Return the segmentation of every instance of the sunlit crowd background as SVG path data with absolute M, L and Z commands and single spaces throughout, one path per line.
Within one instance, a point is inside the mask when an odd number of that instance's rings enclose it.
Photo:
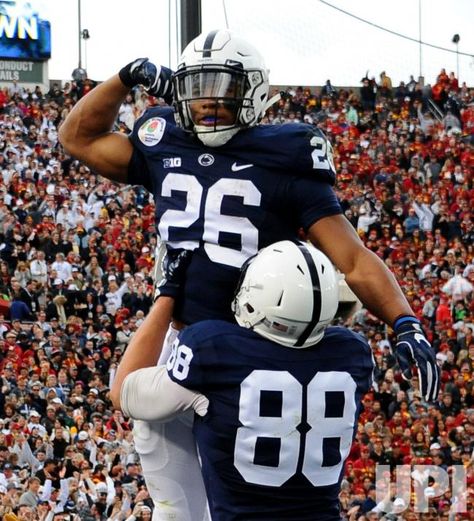
M 8 521 L 124 520 L 151 519 L 152 508 L 132 441 L 132 422 L 113 409 L 108 395 L 120 358 L 152 304 L 154 252 L 156 237 L 153 200 L 143 187 L 112 184 L 65 154 L 56 132 L 76 101 L 95 87 L 94 81 L 54 84 L 48 92 L 20 88 L 14 83 L 0 90 L 0 517 Z M 351 520 L 472 519 L 474 424 L 474 267 L 473 190 L 474 91 L 443 69 L 431 84 L 421 85 L 412 77 L 394 87 L 386 71 L 377 78 L 362 77 L 360 88 L 334 87 L 329 80 L 319 88 L 288 87 L 263 122 L 272 125 L 303 122 L 323 128 L 332 142 L 338 178 L 336 188 L 345 213 L 367 247 L 383 259 L 396 276 L 435 349 L 442 372 L 442 390 L 436 403 L 428 405 L 401 377 L 394 355 L 392 331 L 364 309 L 358 309 L 344 324 L 367 336 L 376 362 L 374 389 L 366 395 L 353 447 L 345 469 L 340 500 L 343 516 Z M 449 490 L 442 494 L 433 478 L 425 489 L 430 511 L 419 514 L 394 490 L 383 502 L 376 496 L 375 465 L 433 464 L 449 471 L 457 464 L 466 468 L 467 490 L 464 497 L 454 497 Z M 115 130 L 127 133 L 148 106 L 163 103 L 136 87 L 120 108 Z M 457 503 L 466 500 L 469 511 L 453 515 Z M 385 501 L 393 501 L 392 512 L 388 514 Z

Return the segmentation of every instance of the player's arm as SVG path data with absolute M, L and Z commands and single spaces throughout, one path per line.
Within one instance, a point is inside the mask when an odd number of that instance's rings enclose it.
M 168 421 L 191 409 L 201 416 L 206 416 L 208 409 L 209 401 L 205 396 L 198 392 L 187 388 L 173 381 L 170 377 L 166 365 L 144 368 L 133 372 L 126 377 L 122 385 L 120 395 L 120 408 L 125 415 L 138 420 L 150 421 L 157 420 L 163 422 Z
M 345 276 L 350 287 L 367 308 L 387 324 L 392 325 L 398 316 L 413 313 L 394 277 L 382 261 L 365 246 L 350 223 L 342 214 L 342 210 L 335 192 L 328 183 L 320 181 L 319 172 L 314 172 L 314 179 L 309 178 L 309 172 L 314 171 L 314 165 L 312 170 L 302 170 L 303 174 L 295 178 L 285 186 L 284 196 L 291 204 L 290 208 L 297 212 L 300 223 L 307 233 L 312 243 L 327 255 L 336 266 Z M 324 167 L 332 170 L 333 161 L 329 146 L 324 146 L 323 138 L 315 133 L 311 138 L 312 147 L 305 151 L 313 149 L 312 155 L 324 153 L 324 156 L 316 155 L 315 163 L 320 171 Z
M 198 415 L 204 416 L 207 412 L 209 402 L 205 396 L 195 391 L 186 388 L 173 381 L 168 375 L 167 366 L 156 366 L 172 315 L 174 304 L 174 297 L 160 296 L 151 309 L 145 320 L 133 337 L 120 364 L 112 386 L 110 397 L 115 408 L 119 409 L 126 415 L 134 419 L 149 421 L 155 420 L 168 421 L 174 417 L 190 409 L 194 409 Z
M 163 368 L 156 367 L 172 316 L 175 298 L 180 294 L 188 265 L 192 255 L 189 250 L 168 250 L 160 262 L 160 281 L 157 300 L 150 310 L 146 318 L 132 338 L 118 368 L 109 394 L 114 406 L 133 418 L 147 420 L 155 419 L 164 420 L 192 407 L 202 412 L 204 407 L 207 412 L 207 399 L 174 383 Z
M 144 321 L 133 336 L 118 367 L 110 393 L 110 397 L 113 404 L 117 409 L 121 409 L 120 396 L 120 392 L 125 378 L 133 372 L 139 369 L 153 367 L 157 364 L 165 337 L 171 320 L 174 304 L 174 298 L 167 296 L 160 296 L 152 307 Z
M 120 107 L 130 89 L 122 83 L 117 74 L 92 90 L 77 103 L 59 129 L 59 140 L 69 154 L 82 161 L 95 172 L 114 181 L 125 183 L 127 178 L 128 165 L 132 156 L 133 147 L 126 135 L 111 131 Z
M 312 242 L 324 252 L 345 275 L 347 283 L 367 308 L 382 320 L 393 327 L 397 340 L 395 353 L 404 378 L 410 379 L 412 375 L 412 367 L 417 366 L 420 391 L 425 400 L 432 401 L 437 398 L 440 387 L 440 371 L 436 361 L 434 352 L 410 306 L 403 294 L 394 276 L 380 259 L 372 252 L 365 247 L 347 219 L 342 214 L 322 218 L 314 223 L 309 229 L 309 236 Z
M 334 193 L 322 185 L 312 187 L 308 186 L 306 192 L 310 194 L 309 200 L 305 194 L 301 195 L 301 188 L 295 192 L 301 203 L 301 208 L 319 207 L 319 214 L 315 215 L 311 209 L 308 213 L 313 217 L 302 217 L 307 224 L 310 240 L 329 257 L 339 270 L 345 274 L 346 280 L 350 287 L 367 308 L 386 323 L 392 325 L 398 316 L 413 313 L 393 275 L 379 258 L 365 247 L 348 220 L 342 214 Z M 303 176 L 320 181 L 335 180 L 335 170 L 331 144 L 320 130 L 302 125 L 303 139 L 299 139 L 300 162 L 297 167 Z
M 171 71 L 163 67 L 157 67 L 149 62 L 146 58 L 140 58 L 122 68 L 120 72 L 93 89 L 77 103 L 59 129 L 59 140 L 69 154 L 82 161 L 97 173 L 115 181 L 123 183 L 127 182 L 128 166 L 132 157 L 133 147 L 126 135 L 112 131 L 113 125 L 117 117 L 119 109 L 131 88 L 140 84 L 144 85 L 151 95 L 164 97 L 169 100 L 171 96 Z
M 391 326 L 399 315 L 413 315 L 411 308 L 393 275 L 380 258 L 364 246 L 354 229 L 346 218 L 340 214 L 322 218 L 309 228 L 309 239 L 329 257 L 339 270 L 344 273 L 347 283 L 368 310 Z

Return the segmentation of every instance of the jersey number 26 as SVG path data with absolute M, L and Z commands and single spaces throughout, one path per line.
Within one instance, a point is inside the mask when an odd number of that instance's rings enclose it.
M 199 245 L 199 240 L 174 241 L 169 239 L 169 227 L 188 228 L 201 219 L 201 210 L 203 206 L 203 230 L 202 239 L 205 244 L 204 248 L 210 259 L 214 262 L 240 268 L 247 259 L 258 252 L 258 230 L 248 218 L 221 214 L 222 199 L 227 196 L 234 196 L 242 198 L 244 205 L 259 206 L 261 201 L 261 193 L 252 182 L 248 180 L 225 178 L 218 180 L 205 193 L 203 187 L 195 176 L 176 173 L 169 173 L 163 181 L 161 195 L 165 197 L 171 197 L 173 191 L 181 191 L 186 193 L 186 206 L 183 210 L 167 209 L 162 215 L 158 228 L 161 239 L 168 242 L 172 248 L 196 249 Z M 219 234 L 224 232 L 239 235 L 241 239 L 241 249 L 239 250 L 219 245 Z

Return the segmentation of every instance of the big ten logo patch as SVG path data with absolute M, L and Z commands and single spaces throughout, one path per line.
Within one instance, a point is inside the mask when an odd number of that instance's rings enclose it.
M 172 168 L 181 167 L 182 162 L 180 157 L 175 157 L 173 158 L 164 158 L 163 160 L 163 164 L 164 168 Z

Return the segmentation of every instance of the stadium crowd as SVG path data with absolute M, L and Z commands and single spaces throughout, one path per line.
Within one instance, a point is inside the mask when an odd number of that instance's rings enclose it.
M 0 517 L 8 521 L 127 520 L 151 519 L 152 508 L 134 450 L 131 421 L 113 409 L 107 396 L 122 354 L 152 304 L 152 271 L 155 245 L 154 206 L 149 194 L 141 186 L 118 186 L 97 176 L 63 152 L 56 131 L 76 101 L 95 86 L 88 80 L 78 84 L 53 85 L 49 92 L 24 89 L 13 83 L 0 91 L 0 481 Z M 434 405 L 423 402 L 415 385 L 411 388 L 401 376 L 392 351 L 391 331 L 363 308 L 357 311 L 346 324 L 368 337 L 376 363 L 374 390 L 365 396 L 355 440 L 347 463 L 340 498 L 343 515 L 351 520 L 400 519 L 474 519 L 472 511 L 449 516 L 451 505 L 467 499 L 474 487 L 474 338 L 474 266 L 473 191 L 474 92 L 442 69 L 433 86 L 418 84 L 413 78 L 395 88 L 384 71 L 378 81 L 364 76 L 360 89 L 335 88 L 328 79 L 323 88 L 288 88 L 263 122 L 275 125 L 299 120 L 322 127 L 332 141 L 338 178 L 337 191 L 346 215 L 368 247 L 379 255 L 394 272 L 436 351 L 442 371 L 442 392 Z M 447 490 L 443 495 L 431 481 L 424 492 L 430 503 L 429 513 L 416 513 L 393 488 L 394 512 L 387 514 L 384 502 L 376 502 L 375 465 L 430 464 L 449 470 L 456 464 L 466 467 L 468 490 L 465 497 L 455 497 Z M 128 133 L 137 117 L 151 104 L 160 103 L 138 87 L 123 102 L 116 126 Z M 439 117 L 432 116 L 432 102 L 441 112 Z

